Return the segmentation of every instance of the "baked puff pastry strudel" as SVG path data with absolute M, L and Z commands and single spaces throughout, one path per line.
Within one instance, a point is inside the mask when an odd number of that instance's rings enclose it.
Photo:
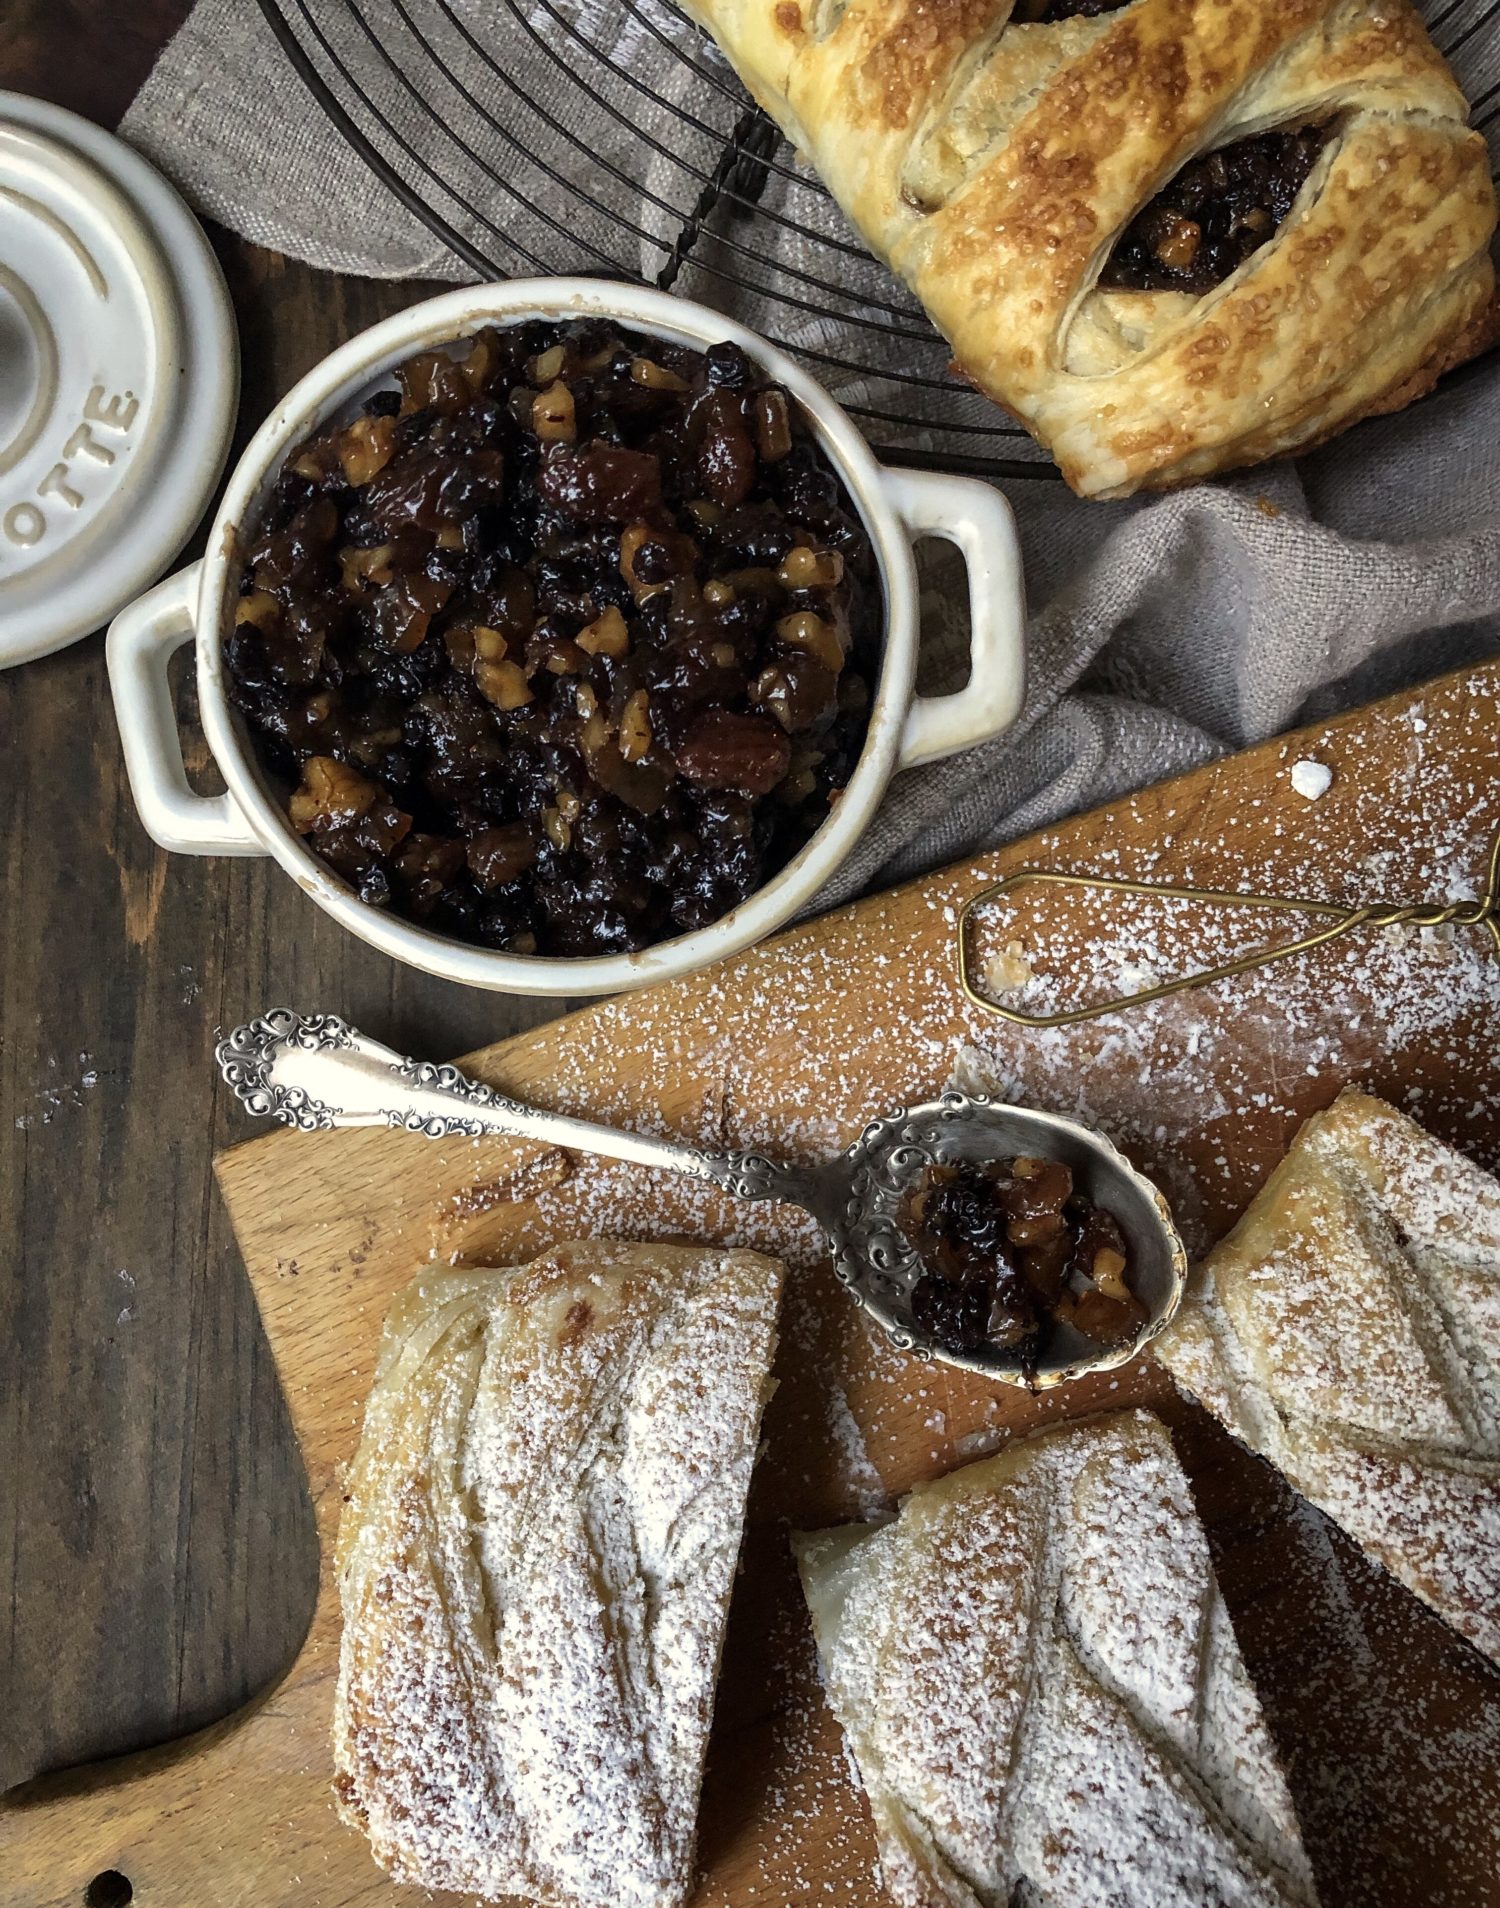
M 1495 280 L 1488 249 L 1497 214 L 1484 140 L 1465 126 L 1466 101 L 1407 0 L 1026 0 L 679 0 L 715 37 L 751 92 L 815 167 L 874 252 L 908 283 L 952 345 L 960 370 L 1028 426 L 1079 493 L 1105 498 L 1182 482 L 1315 443 L 1364 415 L 1408 402 L 1493 334 Z
M 589 1908 L 676 1908 L 690 1893 L 697 1802 L 722 1638 L 774 1344 L 781 1266 L 749 1252 L 594 1243 L 563 1246 L 523 1270 L 433 1274 L 398 1298 L 388 1322 L 339 1535 L 337 1566 L 344 1622 L 334 1716 L 335 1792 L 342 1815 L 368 1835 L 377 1861 L 396 1879 L 434 1888 Z
M 1500 1662 L 1500 1183 L 1385 1102 L 1351 1088 L 1308 1122 L 1239 1223 L 1196 1271 L 1182 1310 L 1153 1348 L 1176 1381 L 1481 1650 Z
M 1316 1898 L 1292 1806 L 1213 1575 L 1206 1539 L 1165 1427 L 1143 1411 L 1051 1429 L 911 1493 L 892 1524 L 843 1528 L 796 1540 L 825 1683 L 870 1801 L 885 1891 L 898 1908 L 1095 1908 L 1125 1902 L 1172 1908 L 1307 1908 Z

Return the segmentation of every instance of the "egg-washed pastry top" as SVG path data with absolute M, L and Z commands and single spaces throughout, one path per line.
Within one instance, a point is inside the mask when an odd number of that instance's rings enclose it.
M 1495 335 L 1495 276 L 1488 251 L 1497 215 L 1487 153 L 1454 79 L 1407 0 L 1128 0 L 681 0 L 718 41 L 755 97 L 814 166 L 874 252 L 908 283 L 953 347 L 959 369 L 1033 431 L 1080 494 L 1109 498 L 1170 485 L 1317 443 L 1362 416 L 1406 403 Z

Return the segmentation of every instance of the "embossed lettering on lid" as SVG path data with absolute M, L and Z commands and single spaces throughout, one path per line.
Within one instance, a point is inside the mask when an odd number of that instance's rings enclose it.
M 161 178 L 122 143 L 77 117 L 38 101 L 0 91 L 0 667 L 44 654 L 100 627 L 167 568 L 197 523 L 223 465 L 237 394 L 237 354 L 227 297 L 214 256 L 190 214 Z

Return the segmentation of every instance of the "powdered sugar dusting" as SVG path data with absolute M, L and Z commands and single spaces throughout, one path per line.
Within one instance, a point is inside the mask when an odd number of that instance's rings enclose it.
M 1494 1069 L 1473 1064 L 1494 1036 L 1497 965 L 1468 930 L 1376 934 L 1175 1000 L 1057 1034 L 1014 1029 L 963 1000 L 951 945 L 959 907 L 994 870 L 969 867 L 928 879 L 898 906 L 886 898 L 693 980 L 608 1005 L 507 1054 L 491 1078 L 532 1101 L 716 1147 L 762 1144 L 778 1157 L 815 1159 L 853 1139 L 867 1113 L 940 1091 L 966 1051 L 982 1083 L 1103 1126 L 1166 1187 L 1192 1245 L 1204 1248 L 1230 1224 L 1304 1116 L 1361 1077 L 1481 1158 L 1491 1158 L 1499 1103 Z M 1061 1414 L 1145 1400 L 1173 1409 L 1165 1378 L 1150 1363 L 1038 1400 L 901 1358 L 850 1307 L 822 1263 L 812 1225 L 790 1209 L 736 1205 L 680 1179 L 575 1157 L 569 1179 L 524 1200 L 502 1147 L 448 1142 L 421 1155 L 439 1200 L 459 1199 L 430 1242 L 441 1263 L 515 1263 L 581 1232 L 744 1241 L 789 1260 L 781 1355 L 751 1502 L 750 1560 L 721 1692 L 718 1786 L 705 1811 L 706 1908 L 771 1908 L 868 1899 L 871 1842 L 862 1799 L 846 1780 L 841 1738 L 807 1679 L 800 1605 L 780 1599 L 786 1518 L 806 1526 L 867 1515 L 869 1487 L 854 1443 L 830 1422 L 830 1394 L 842 1396 L 865 1456 L 891 1494 Z M 1500 1705 L 1481 1659 L 1283 1491 L 1300 1547 L 1290 1566 L 1258 1518 L 1254 1461 L 1240 1455 L 1234 1489 L 1203 1505 L 1213 1536 L 1237 1547 L 1221 1577 L 1288 1766 L 1328 1908 L 1475 1908 L 1498 1864 Z M 1246 776 L 1238 764 L 1121 806 L 1118 844 L 1095 822 L 1027 845 L 1032 860 L 1115 875 L 1181 875 L 1210 886 L 1284 889 L 1344 901 L 1454 898 L 1477 891 L 1493 814 L 1494 677 L 1485 673 L 1405 712 L 1386 709 L 1286 746 L 1280 762 Z M 1045 928 L 1057 964 L 1039 977 L 1055 991 L 1080 974 L 1118 982 L 1171 972 L 1174 932 L 1133 915 L 1072 930 L 997 909 L 979 953 L 1010 954 L 995 979 L 1035 986 L 1034 939 Z M 1286 771 L 1303 754 L 1333 763 L 1336 783 L 1312 804 L 1292 792 Z M 420 1252 L 427 1196 L 406 1177 L 396 1205 Z M 482 1187 L 506 1181 L 506 1198 L 489 1206 Z
M 839 1530 L 801 1541 L 802 1568 L 831 1700 L 849 1736 L 873 1810 L 886 1890 L 901 1907 L 999 1908 L 1020 1888 L 1081 1908 L 1112 1908 L 1121 1876 L 1130 1876 L 1131 1898 L 1158 1907 L 1278 1908 L 1315 1899 L 1290 1802 L 1218 1596 L 1201 1528 L 1165 1429 L 1143 1413 L 1054 1430 L 912 1495 L 896 1523 L 872 1534 Z
M 602 1908 L 676 1908 L 689 1894 L 699 1783 L 717 1666 L 774 1336 L 780 1268 L 756 1256 L 595 1245 L 566 1248 L 520 1274 L 440 1274 L 397 1304 L 383 1352 L 339 1543 L 344 1624 L 334 1732 L 340 1804 L 393 1875 L 423 1884 Z
M 1496 1813 L 1500 1801 L 1500 1677 L 1304 1499 L 1249 1459 L 1251 1496 L 1263 1499 L 1255 1540 L 1238 1560 L 1243 1594 L 1234 1611 L 1240 1641 L 1289 1766 L 1299 1819 L 1316 1866 L 1325 1908 L 1478 1908 L 1489 1901 L 1496 1873 Z
M 1190 992 L 1072 1027 L 1014 1030 L 995 1022 L 957 1058 L 958 1084 L 1066 1112 L 1109 1133 L 1163 1184 L 1193 1250 L 1206 1249 L 1218 1224 L 1215 1179 L 1241 1169 L 1245 1127 L 1266 1134 L 1267 1165 L 1318 1083 L 1392 1071 L 1399 1056 L 1403 1102 L 1421 1115 L 1462 1128 L 1500 1113 L 1500 1072 L 1472 1066 L 1475 1042 L 1500 1013 L 1500 967 L 1487 936 L 1467 929 L 1402 926 L 1356 932 L 1330 946 Z M 1323 920 L 1193 902 L 1121 896 L 1031 900 L 1024 947 L 1034 976 L 1007 1004 L 1044 1014 L 1236 959 L 1323 925 Z M 1489 841 L 1480 814 L 1423 817 L 1407 850 L 1374 849 L 1351 868 L 1316 850 L 1304 858 L 1280 843 L 1274 873 L 1225 858 L 1187 866 L 1188 882 L 1347 901 L 1426 899 L 1440 904 L 1476 893 Z M 1007 907 L 990 926 L 995 940 L 1015 937 L 1015 914 Z M 1128 873 L 1151 879 L 1153 856 L 1133 852 Z M 1107 855 L 1094 856 L 1088 872 L 1127 873 Z M 1349 795 L 1360 828 L 1366 803 L 1358 790 Z M 1390 799 L 1388 791 L 1370 791 L 1369 804 Z
M 1303 1491 L 1476 1645 L 1500 1661 L 1500 1185 L 1384 1103 L 1351 1090 L 1303 1130 L 1282 1168 L 1199 1275 L 1188 1302 L 1199 1316 L 1183 1324 L 1189 1355 L 1179 1363 L 1175 1326 L 1158 1343 L 1158 1356 L 1247 1437 Z
M 869 1515 L 885 1507 L 886 1496 L 880 1476 L 871 1461 L 864 1437 L 842 1389 L 832 1386 L 828 1394 L 829 1436 L 844 1473 L 850 1479 L 861 1514 Z

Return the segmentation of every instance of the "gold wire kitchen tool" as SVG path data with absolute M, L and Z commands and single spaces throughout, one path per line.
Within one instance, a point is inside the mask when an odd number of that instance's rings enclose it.
M 1500 957 L 1500 831 L 1498 827 L 1491 843 L 1483 892 L 1477 899 L 1446 903 L 1344 905 L 1297 897 L 1272 896 L 1029 868 L 1024 868 L 974 894 L 960 909 L 956 929 L 959 976 L 965 996 L 973 1005 L 1019 1025 L 1038 1029 L 1074 1024 L 1210 984 L 1322 946 L 1359 929 L 1405 924 L 1427 928 L 1443 925 L 1484 928 Z M 1326 918 L 1327 926 L 1277 945 L 1261 948 L 1211 968 L 1198 970 L 1148 988 L 1047 1015 L 1033 1014 L 981 994 L 972 981 L 972 921 L 979 908 L 1029 885 L 1043 885 L 1252 908 Z

